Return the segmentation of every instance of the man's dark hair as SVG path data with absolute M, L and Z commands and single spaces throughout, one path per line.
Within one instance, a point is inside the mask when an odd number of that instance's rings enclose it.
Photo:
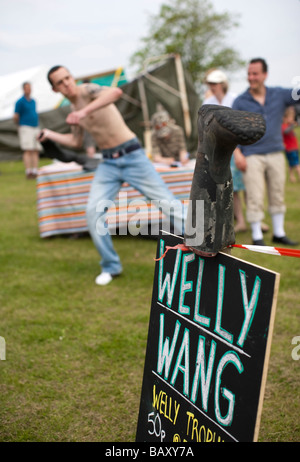
M 266 73 L 268 72 L 268 66 L 266 62 L 263 58 L 253 58 L 252 60 L 251 58 L 250 64 L 257 63 L 261 63 L 262 65 L 263 72 Z
M 59 69 L 65 66 L 60 65 L 57 65 L 55 66 L 54 66 L 48 71 L 47 78 L 51 86 L 53 86 L 53 84 L 50 77 L 52 73 L 56 72 Z

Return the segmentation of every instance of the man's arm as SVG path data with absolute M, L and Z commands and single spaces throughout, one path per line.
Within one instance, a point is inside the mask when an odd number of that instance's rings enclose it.
M 247 163 L 246 158 L 243 154 L 241 150 L 237 147 L 234 151 L 233 154 L 236 167 L 243 172 L 245 172 L 247 167 Z
M 153 162 L 160 163 L 167 165 L 170 165 L 175 162 L 175 161 L 174 157 L 164 157 L 159 154 L 159 153 L 155 153 L 157 154 L 152 155 Z
M 284 134 L 288 134 L 293 131 L 296 126 L 298 125 L 297 122 L 292 123 L 294 124 L 289 124 L 288 126 L 288 124 L 284 127 L 282 131 Z
M 238 147 L 234 150 L 233 154 L 235 165 L 240 171 L 245 172 L 247 168 L 247 162 L 246 158 L 239 147 Z M 244 97 L 243 95 L 245 94 L 243 94 L 239 96 L 234 100 L 232 107 L 233 110 L 247 110 L 241 106 L 243 106 L 241 102 L 241 100 L 242 102 Z
M 81 119 L 87 116 L 98 109 L 99 109 L 115 102 L 120 98 L 123 92 L 120 88 L 116 87 L 108 87 L 104 89 L 99 88 L 98 92 L 95 91 L 95 87 L 93 86 L 93 93 L 94 94 L 90 93 L 90 97 L 94 99 L 83 108 L 79 110 L 71 112 L 67 117 L 66 122 L 73 125 L 77 125 Z
M 179 160 L 184 166 L 189 160 L 189 156 L 187 151 L 185 139 L 184 134 L 182 127 L 178 127 L 178 139 L 177 143 L 179 147 Z
M 19 122 L 19 114 L 15 112 L 13 116 L 13 120 L 18 126 Z
M 179 159 L 182 165 L 184 165 L 189 162 L 189 157 L 188 153 L 186 149 L 182 149 L 179 154 Z
M 19 125 L 20 115 L 20 104 L 19 100 L 18 100 L 15 105 L 14 111 L 13 120 L 17 125 Z
M 74 148 L 82 147 L 84 130 L 78 125 L 81 119 L 85 117 L 100 108 L 108 105 L 118 100 L 123 93 L 121 89 L 113 87 L 105 87 L 103 90 L 99 85 L 87 84 L 84 90 L 87 91 L 87 96 L 92 99 L 85 107 L 79 110 L 71 112 L 66 118 L 66 122 L 72 126 L 72 133 L 65 134 L 61 134 L 48 129 L 44 129 L 39 140 L 43 142 L 48 139 L 61 144 Z
M 40 134 L 38 138 L 39 141 L 43 142 L 47 140 L 51 140 L 55 142 L 66 146 L 71 147 L 76 149 L 81 147 L 83 143 L 83 130 L 78 126 L 72 128 L 72 133 L 63 134 L 53 131 L 49 129 L 43 129 Z

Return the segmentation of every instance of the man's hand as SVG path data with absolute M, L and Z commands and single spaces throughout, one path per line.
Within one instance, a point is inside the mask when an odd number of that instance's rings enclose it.
M 14 113 L 13 118 L 13 120 L 18 126 L 19 122 L 19 114 L 18 113 Z
M 189 154 L 185 151 L 181 151 L 179 155 L 179 159 L 182 165 L 184 165 L 188 163 L 189 161 Z
M 74 111 L 69 114 L 66 119 L 66 122 L 71 125 L 78 125 L 81 119 L 87 116 L 83 108 L 82 110 Z
M 247 165 L 246 157 L 244 156 L 239 148 L 236 148 L 233 155 L 234 155 L 234 159 L 236 167 L 241 171 L 244 172 L 246 171 Z
M 49 140 L 49 136 L 50 130 L 46 129 L 43 129 L 39 134 L 37 137 L 37 139 L 39 142 L 43 142 L 47 140 L 48 138 Z

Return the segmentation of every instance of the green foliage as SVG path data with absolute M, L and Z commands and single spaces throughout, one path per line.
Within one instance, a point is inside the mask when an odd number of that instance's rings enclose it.
M 131 64 L 137 64 L 142 68 L 146 59 L 157 56 L 168 54 L 180 54 L 184 66 L 190 73 L 197 89 L 203 80 L 206 71 L 212 68 L 219 67 L 233 71 L 244 65 L 237 51 L 232 48 L 226 46 L 226 35 L 239 24 L 227 13 L 214 13 L 212 3 L 207 0 L 171 0 L 166 4 L 162 4 L 159 14 L 150 16 L 149 33 L 147 37 L 142 38 L 143 47 L 134 54 L 131 59 Z

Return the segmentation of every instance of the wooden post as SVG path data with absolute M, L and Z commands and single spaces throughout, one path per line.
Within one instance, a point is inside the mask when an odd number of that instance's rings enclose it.
M 178 82 L 182 107 L 184 119 L 184 123 L 186 135 L 188 138 L 191 134 L 192 128 L 190 114 L 188 101 L 186 89 L 183 69 L 181 60 L 180 55 L 176 54 L 175 57 L 175 64 Z
M 145 125 L 144 137 L 145 149 L 148 156 L 151 151 L 151 138 L 150 121 L 148 108 L 144 83 L 141 77 L 138 80 L 138 86 L 141 99 L 143 118 Z

